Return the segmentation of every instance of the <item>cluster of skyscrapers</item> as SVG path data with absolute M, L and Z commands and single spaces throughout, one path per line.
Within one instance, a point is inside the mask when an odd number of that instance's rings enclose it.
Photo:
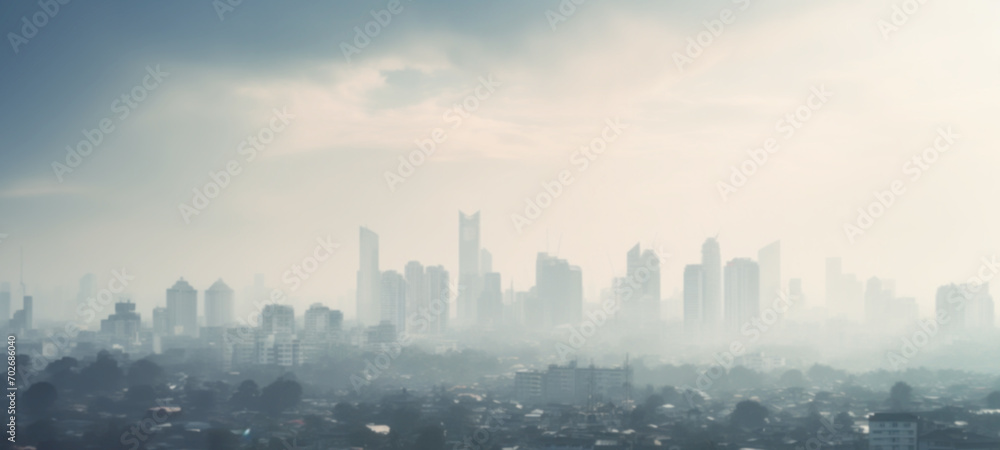
M 774 242 L 758 251 L 758 262 L 748 258 L 735 258 L 727 262 L 723 268 L 719 243 L 715 238 L 709 238 L 702 246 L 702 264 L 685 266 L 683 278 L 683 301 L 685 329 L 690 335 L 718 336 L 738 333 L 743 325 L 759 315 L 762 301 L 770 301 L 782 295 L 780 242 Z M 793 279 L 792 284 L 801 289 L 801 282 Z
M 378 235 L 363 226 L 360 231 L 360 266 L 357 277 L 357 300 L 358 321 L 369 326 L 392 327 L 395 331 L 426 335 L 441 335 L 448 329 L 452 300 L 457 304 L 456 318 L 459 327 L 476 327 L 486 330 L 497 329 L 503 325 L 517 324 L 541 330 L 564 324 L 577 324 L 582 317 L 583 301 L 582 273 L 579 267 L 571 265 L 565 260 L 546 253 L 539 253 L 536 260 L 536 286 L 521 293 L 512 288 L 504 289 L 501 274 L 493 270 L 492 254 L 480 244 L 480 212 L 471 215 L 459 212 L 458 234 L 459 240 L 458 283 L 452 282 L 448 271 L 441 265 L 424 267 L 419 261 L 408 262 L 402 274 L 393 270 L 379 271 Z M 420 329 L 412 329 L 416 323 Z

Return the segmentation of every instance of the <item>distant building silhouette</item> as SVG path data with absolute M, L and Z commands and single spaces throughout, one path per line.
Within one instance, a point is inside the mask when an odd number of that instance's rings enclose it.
M 168 325 L 171 335 L 197 336 L 198 331 L 197 320 L 198 315 L 197 300 L 197 291 L 186 281 L 181 277 L 173 286 L 166 291 L 166 306 L 168 314 Z
M 360 227 L 360 244 L 359 269 L 357 275 L 356 312 L 358 321 L 366 325 L 371 325 L 379 322 L 381 315 L 380 309 L 381 297 L 379 292 L 382 282 L 379 266 L 379 239 L 377 234 L 365 227 Z
M 565 324 L 577 325 L 582 317 L 583 296 L 582 291 L 582 273 L 579 267 L 571 265 L 565 260 L 550 256 L 546 253 L 538 253 L 536 261 L 536 279 L 538 310 L 532 313 L 540 315 L 540 324 L 543 329 Z
M 210 327 L 220 327 L 229 325 L 235 322 L 234 303 L 234 291 L 219 278 L 210 288 L 205 291 L 204 301 L 205 319 L 205 326 Z
M 469 216 L 459 211 L 459 289 L 457 303 L 458 311 L 458 320 L 462 325 L 467 326 L 474 324 L 477 318 L 476 306 L 479 295 L 482 289 L 480 259 L 482 255 L 480 244 L 480 211 Z
M 708 238 L 702 246 L 702 265 L 704 276 L 704 283 L 702 307 L 703 331 L 712 335 L 718 332 L 722 318 L 722 273 L 721 256 L 719 244 L 715 238 Z
M 621 306 L 622 314 L 627 322 L 633 324 L 653 323 L 658 322 L 660 317 L 661 289 L 660 267 L 657 254 L 649 249 L 643 251 L 638 243 L 629 250 L 626 257 L 627 263 L 626 280 L 633 288 L 632 298 L 625 299 Z
M 406 331 L 407 306 L 406 304 L 407 290 L 407 285 L 406 281 L 402 275 L 395 271 L 391 270 L 382 273 L 382 283 L 380 288 L 381 300 L 381 317 L 382 321 L 390 323 L 401 333 Z
M 759 265 L 749 258 L 735 258 L 727 263 L 724 272 L 725 282 L 724 291 L 725 313 L 725 325 L 728 334 L 738 334 L 742 325 L 759 316 L 760 310 Z
M 900 413 L 874 413 L 868 417 L 869 426 L 868 445 L 868 450 L 918 450 L 918 418 L 912 414 Z
M 686 265 L 683 277 L 683 303 L 684 311 L 683 315 L 685 332 L 690 336 L 696 335 L 700 332 L 703 322 L 702 311 L 704 299 L 705 279 L 704 271 L 702 265 Z
M 781 248 L 780 241 L 776 241 L 762 248 L 758 252 L 758 261 L 760 272 L 760 288 L 759 299 L 766 304 L 771 304 L 780 294 L 782 286 L 781 273 Z

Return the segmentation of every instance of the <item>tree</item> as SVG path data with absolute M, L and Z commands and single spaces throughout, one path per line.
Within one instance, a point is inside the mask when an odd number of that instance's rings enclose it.
M 206 431 L 206 448 L 210 450 L 238 450 L 240 446 L 240 439 L 229 430 L 220 428 L 213 428 Z
M 430 425 L 420 429 L 414 446 L 414 450 L 445 450 L 445 438 L 444 429 L 436 425 Z
M 785 372 L 780 376 L 779 383 L 784 387 L 793 388 L 804 388 L 808 383 L 805 376 L 801 371 L 794 369 Z
M 992 391 L 986 398 L 985 402 L 988 408 L 993 409 L 1000 409 L 1000 391 Z
M 889 401 L 893 410 L 901 411 L 906 410 L 910 406 L 912 395 L 912 388 L 906 383 L 901 381 L 894 384 L 891 389 Z
M 260 398 L 261 408 L 264 412 L 274 415 L 278 414 L 297 405 L 301 401 L 302 393 L 301 385 L 296 381 L 280 378 L 264 388 L 261 392 Z
M 260 391 L 257 384 L 252 380 L 245 380 L 240 385 L 229 401 L 236 409 L 249 409 L 256 406 L 260 395 Z
M 144 409 L 154 406 L 156 398 L 156 393 L 152 386 L 148 385 L 133 385 L 127 389 L 125 396 L 125 401 L 139 408 Z
M 761 428 L 766 424 L 766 420 L 769 416 L 769 412 L 766 407 L 755 401 L 749 400 L 745 400 L 738 403 L 730 417 L 732 425 L 740 428 L 751 429 L 757 429 Z
M 115 390 L 119 388 L 123 377 L 117 361 L 106 351 L 101 351 L 98 355 L 96 361 L 81 371 L 80 378 L 81 385 L 93 387 L 97 391 Z
M 161 381 L 165 371 L 157 364 L 147 359 L 142 359 L 135 362 L 129 367 L 127 377 L 128 386 L 132 386 L 141 384 L 156 385 Z
M 58 393 L 56 387 L 50 383 L 46 382 L 39 382 L 31 385 L 24 395 L 23 402 L 27 413 L 32 416 L 37 417 L 45 415 L 58 398 Z
M 346 402 L 338 402 L 333 409 L 333 415 L 335 420 L 342 423 L 353 423 L 362 420 L 358 414 L 358 408 L 351 404 Z

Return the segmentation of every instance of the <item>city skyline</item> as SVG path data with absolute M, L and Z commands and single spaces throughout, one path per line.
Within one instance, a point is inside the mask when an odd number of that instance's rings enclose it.
M 666 245 L 672 256 L 664 270 L 680 274 L 706 236 L 720 234 L 726 258 L 751 257 L 767 243 L 782 239 L 787 277 L 802 278 L 809 298 L 822 297 L 823 257 L 842 256 L 847 272 L 896 279 L 900 295 L 914 296 L 925 312 L 939 283 L 964 281 L 1000 248 L 1000 238 L 989 230 L 999 217 L 981 202 L 999 192 L 988 171 L 996 143 L 988 113 L 999 63 L 973 50 L 999 32 L 981 22 L 999 7 L 995 2 L 967 2 L 932 13 L 931 5 L 886 39 L 877 24 L 892 15 L 891 5 L 850 0 L 837 5 L 749 4 L 723 34 L 681 71 L 674 58 L 723 6 L 704 3 L 585 5 L 553 29 L 545 13 L 553 7 L 525 2 L 486 6 L 491 13 L 471 13 L 469 5 L 409 5 L 366 50 L 347 61 L 338 44 L 354 40 L 354 28 L 372 20 L 367 7 L 347 4 L 325 14 L 296 15 L 274 6 L 242 6 L 221 20 L 210 7 L 133 5 L 98 15 L 80 7 L 86 18 L 79 27 L 47 26 L 30 43 L 0 54 L 6 73 L 22 82 L 1 84 L 0 91 L 16 108 L 0 113 L 10 132 L 0 167 L 0 281 L 17 281 L 17 248 L 26 249 L 26 282 L 53 302 L 71 298 L 85 272 L 106 280 L 111 270 L 125 267 L 138 276 L 130 288 L 139 308 L 147 311 L 163 285 L 183 275 L 203 289 L 217 278 L 231 280 L 238 292 L 258 272 L 277 286 L 284 271 L 307 255 L 314 239 L 330 237 L 345 246 L 296 292 L 305 307 L 312 300 L 350 301 L 355 279 L 356 226 L 365 224 L 383 237 L 383 266 L 401 270 L 410 259 L 444 266 L 458 277 L 453 212 L 482 210 L 482 245 L 492 250 L 494 269 L 520 289 L 532 284 L 534 254 L 556 251 L 585 270 L 585 297 L 595 298 L 608 279 L 624 274 L 625 265 L 607 258 L 635 244 Z M 51 166 L 107 116 L 116 129 L 60 183 Z M 234 157 L 243 170 L 187 224 L 179 209 Z M 862 234 L 849 237 L 843 229 L 897 179 L 907 190 Z M 520 230 L 510 220 L 565 169 L 573 176 L 561 196 Z M 433 154 L 390 190 L 385 177 L 439 126 L 449 134 Z M 718 187 L 772 135 L 780 147 L 759 170 L 723 198 Z M 295 116 L 251 162 L 236 147 L 284 109 Z M 240 25 L 284 14 L 302 22 L 301 35 L 277 43 Z M 833 94 L 790 139 L 775 124 L 796 111 L 822 88 Z M 456 129 L 441 116 L 492 77 L 498 85 Z M 109 105 L 158 70 L 167 74 L 124 120 Z M 582 170 L 575 154 L 617 120 L 626 129 Z M 949 128 L 961 138 L 925 170 L 911 161 Z M 195 42 L 232 32 L 241 44 L 212 49 L 167 39 L 182 22 Z M 924 57 L 929 49 L 945 49 L 968 70 L 950 71 Z M 105 32 L 123 20 L 147 31 L 124 44 Z M 90 56 L 58 44 L 88 41 L 99 40 L 109 52 Z M 27 3 L 10 12 L 5 29 L 19 31 L 20 17 L 35 12 Z M 667 296 L 681 286 L 681 275 L 663 278 L 662 292 Z M 426 19 L 455 40 L 420 34 Z M 76 68 L 70 73 L 44 63 L 54 56 Z M 966 230 L 959 234 L 942 217 L 962 219 Z M 807 42 L 824 44 L 808 58 L 800 58 Z M 113 52 L 123 46 L 141 46 L 145 52 Z M 462 21 L 441 11 L 465 11 Z M 953 98 L 970 99 L 956 109 Z M 286 177 L 305 181 L 289 187 Z M 914 250 L 933 258 L 912 258 Z

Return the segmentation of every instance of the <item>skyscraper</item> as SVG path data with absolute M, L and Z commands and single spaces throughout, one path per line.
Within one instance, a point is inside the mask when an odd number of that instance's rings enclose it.
M 421 311 L 427 310 L 429 303 L 429 292 L 426 285 L 427 279 L 425 268 L 422 264 L 416 261 L 411 261 L 405 266 L 404 273 L 406 284 L 406 305 L 410 314 Z
M 475 323 L 477 315 L 476 310 L 476 304 L 481 288 L 480 258 L 481 254 L 480 239 L 480 211 L 469 216 L 459 211 L 459 279 L 458 318 L 460 323 L 467 326 Z
M 781 250 L 780 241 L 776 241 L 762 248 L 758 252 L 758 260 L 760 271 L 760 288 L 759 299 L 769 304 L 780 295 L 782 285 L 781 276 Z
M 282 334 L 291 335 L 295 334 L 294 308 L 290 305 L 270 304 L 266 304 L 261 313 L 261 331 L 264 335 L 277 334 Z
M 719 244 L 715 238 L 708 238 L 702 246 L 702 266 L 704 281 L 702 308 L 703 330 L 711 334 L 718 331 L 722 316 L 722 279 L 721 256 Z
M 541 315 L 539 325 L 544 328 L 566 324 L 578 324 L 582 316 L 582 273 L 579 267 L 569 265 L 568 261 L 543 253 L 539 253 L 536 260 L 536 278 L 537 298 L 540 308 L 533 313 Z
M 205 325 L 208 327 L 220 327 L 228 325 L 235 321 L 234 306 L 234 291 L 230 288 L 219 278 L 210 288 L 205 291 L 204 301 Z
M 425 281 L 428 317 L 428 333 L 438 335 L 443 333 L 447 330 L 450 311 L 450 300 L 451 290 L 448 270 L 447 272 L 442 265 L 430 266 L 426 268 Z
M 380 287 L 381 303 L 381 321 L 391 323 L 399 333 L 406 331 L 406 322 L 407 312 L 406 307 L 407 289 L 406 282 L 403 276 L 397 272 L 390 270 L 382 273 L 382 283 Z
M 646 323 L 658 321 L 660 314 L 661 292 L 660 266 L 657 255 L 651 250 L 642 251 L 638 242 L 627 254 L 627 265 L 626 278 L 628 285 L 637 286 L 631 299 L 625 299 L 622 308 L 627 321 L 633 323 Z
M 826 293 L 827 309 L 831 315 L 864 316 L 864 283 L 853 274 L 843 274 L 841 258 L 837 257 L 829 257 L 826 261 Z
M 872 277 L 867 281 L 865 293 L 865 318 L 867 323 L 873 325 L 877 324 L 886 320 L 892 298 L 890 291 L 884 288 L 882 281 L 876 277 Z
M 96 286 L 97 282 L 95 274 L 87 273 L 79 280 L 79 287 L 76 300 L 78 305 L 85 304 L 89 298 L 93 297 L 97 291 Z
M 480 275 L 484 275 L 487 273 L 493 272 L 492 265 L 492 253 L 485 248 L 480 249 L 480 260 L 479 264 L 480 268 Z
M 500 325 L 503 313 L 503 302 L 501 280 L 500 274 L 495 272 L 485 273 L 483 279 L 483 289 L 480 295 L 479 302 L 477 306 L 478 317 L 477 321 L 478 325 Z
M 725 280 L 724 293 L 725 311 L 724 316 L 727 333 L 737 334 L 743 325 L 760 314 L 760 270 L 757 263 L 748 258 L 735 258 L 726 264 L 724 274 Z
M 683 277 L 683 291 L 684 321 L 685 331 L 690 334 L 694 334 L 698 333 L 703 322 L 702 315 L 702 309 L 704 298 L 704 290 L 705 284 L 703 267 L 700 265 L 686 265 Z
M 360 227 L 360 245 L 359 268 L 357 275 L 356 308 L 357 319 L 364 325 L 372 325 L 378 323 L 381 314 L 379 309 L 381 300 L 379 292 L 381 284 L 381 277 L 379 269 L 379 248 L 378 235 L 367 228 Z
M 198 315 L 197 300 L 197 291 L 186 281 L 181 277 L 174 286 L 166 290 L 166 302 L 168 314 L 168 321 L 170 333 L 176 335 L 197 336 L 197 319 Z
M 11 290 L 9 282 L 2 282 L 0 285 L 0 327 L 6 326 L 7 322 L 9 321 L 11 312 Z
M 981 332 L 993 329 L 995 318 L 994 303 L 992 297 L 989 293 L 989 284 L 974 285 L 968 284 L 953 284 L 942 286 L 938 289 L 936 296 L 936 316 L 948 319 L 940 321 L 944 324 L 942 328 L 952 332 Z

